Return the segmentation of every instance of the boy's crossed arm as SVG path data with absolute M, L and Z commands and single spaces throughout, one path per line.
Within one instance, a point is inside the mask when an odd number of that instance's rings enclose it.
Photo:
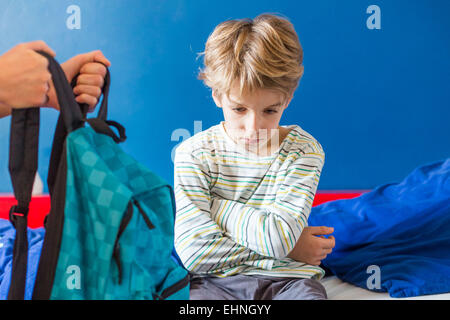
M 211 206 L 211 214 L 213 218 L 232 240 L 262 255 L 278 258 L 288 257 L 308 264 L 319 265 L 321 260 L 334 248 L 334 238 L 327 239 L 315 236 L 331 233 L 330 229 L 325 227 L 307 227 L 307 221 L 317 187 L 324 158 L 323 152 L 316 150 L 316 152 L 302 154 L 290 165 L 281 187 L 277 190 L 274 202 L 269 205 L 260 208 L 230 200 L 213 198 Z M 258 194 L 264 192 L 258 190 L 254 192 Z

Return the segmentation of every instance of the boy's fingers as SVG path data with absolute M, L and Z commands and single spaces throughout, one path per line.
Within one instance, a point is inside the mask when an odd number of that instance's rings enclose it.
M 330 236 L 327 240 L 328 241 L 331 249 L 335 247 L 335 238 L 334 236 Z
M 330 234 L 334 232 L 334 228 L 330 227 L 322 226 L 318 227 L 309 227 L 312 234 L 315 235 L 323 235 Z
M 331 249 L 335 247 L 335 238 L 332 236 L 328 237 L 330 238 L 320 239 L 321 243 L 321 247 L 324 249 Z
M 327 254 L 322 254 L 324 255 L 319 256 L 319 260 L 324 260 L 327 256 Z
M 326 255 L 331 253 L 332 252 L 332 248 L 328 248 L 330 249 L 324 249 L 323 253 L 326 254 Z
M 41 40 L 36 40 L 38 41 L 34 41 L 23 44 L 28 48 L 37 51 L 43 51 L 49 54 L 53 57 L 57 56 L 56 55 L 56 54 L 45 42 Z

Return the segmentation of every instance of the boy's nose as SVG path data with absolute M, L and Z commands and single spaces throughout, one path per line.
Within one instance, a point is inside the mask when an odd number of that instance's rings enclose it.
M 245 123 L 245 129 L 246 137 L 249 138 L 257 138 L 258 136 L 260 128 L 261 130 L 260 122 L 256 116 L 254 115 L 249 115 Z

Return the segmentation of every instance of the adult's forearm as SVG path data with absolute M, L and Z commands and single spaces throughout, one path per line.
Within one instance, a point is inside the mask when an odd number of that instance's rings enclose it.
M 1 118 L 5 117 L 11 114 L 11 109 L 12 111 L 11 107 L 5 104 L 0 101 L 0 118 Z
M 0 118 L 6 117 L 7 116 L 11 114 L 11 107 L 2 101 L 4 101 L 4 91 L 2 90 L 3 86 L 2 85 L 2 80 L 0 76 Z

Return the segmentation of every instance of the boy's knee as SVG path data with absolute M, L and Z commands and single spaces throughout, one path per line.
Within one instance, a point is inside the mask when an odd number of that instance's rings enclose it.
M 275 299 L 280 300 L 326 300 L 328 299 L 326 291 L 324 287 L 318 280 L 312 279 L 292 279 L 283 289 L 277 296 Z

